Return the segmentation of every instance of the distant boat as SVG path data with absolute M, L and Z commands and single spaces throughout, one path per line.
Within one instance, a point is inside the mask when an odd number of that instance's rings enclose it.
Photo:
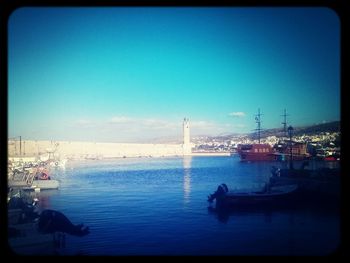
M 225 184 L 220 185 L 215 193 L 211 194 L 208 198 L 208 202 L 212 202 L 216 199 L 217 204 L 232 205 L 253 205 L 274 204 L 285 201 L 298 191 L 298 185 L 294 184 L 275 186 L 271 186 L 267 183 L 263 189 L 228 191 L 227 185 L 225 189 Z
M 304 160 L 309 158 L 310 154 L 306 150 L 306 144 L 298 142 L 292 141 L 291 138 L 285 142 L 277 144 L 273 147 L 267 143 L 264 144 L 260 143 L 261 122 L 261 118 L 260 109 L 258 109 L 258 113 L 255 118 L 257 125 L 257 129 L 255 129 L 258 133 L 258 143 L 248 144 L 239 144 L 237 147 L 237 151 L 240 156 L 241 161 L 283 161 L 288 160 L 292 157 L 292 160 Z M 287 117 L 286 112 L 285 111 L 283 117 Z M 283 124 L 286 124 L 286 120 L 285 120 Z
M 268 144 L 240 144 L 242 145 L 238 145 L 237 151 L 240 157 L 241 162 L 242 161 L 272 161 L 276 160 L 276 157 L 274 149 Z
M 273 155 L 275 151 L 270 144 L 264 143 L 266 144 L 261 144 L 260 142 L 261 122 L 261 118 L 260 109 L 258 109 L 258 113 L 255 118 L 257 125 L 258 125 L 256 130 L 258 133 L 258 142 L 260 143 L 248 144 L 239 144 L 237 147 L 237 151 L 240 156 L 241 161 L 273 161 L 277 158 Z
M 311 155 L 307 152 L 307 147 L 306 143 L 292 141 L 288 141 L 276 144 L 274 148 L 277 150 L 274 153 L 275 156 L 277 161 L 285 161 L 290 160 L 291 156 L 293 160 L 306 160 L 310 159 Z M 292 149 L 292 153 L 291 155 L 291 151 Z
M 293 142 L 292 149 L 292 156 L 290 153 L 290 147 L 285 144 L 282 146 L 278 144 L 277 150 L 268 144 L 245 144 L 239 145 L 237 151 L 240 156 L 241 161 L 285 161 L 290 160 L 291 155 L 293 160 L 306 160 L 310 158 L 310 154 L 306 153 L 306 144 L 302 143 Z

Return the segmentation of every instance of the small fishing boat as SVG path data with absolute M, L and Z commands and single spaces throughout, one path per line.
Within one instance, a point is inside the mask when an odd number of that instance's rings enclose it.
M 234 205 L 252 205 L 271 204 L 275 204 L 286 201 L 295 194 L 298 188 L 297 184 L 284 185 L 276 186 L 271 186 L 268 182 L 263 189 L 257 190 L 258 189 L 246 190 L 241 190 L 229 191 L 226 184 L 220 184 L 216 192 L 208 196 L 208 202 L 212 203 L 216 198 L 216 202 L 219 203 Z
M 33 167 L 31 168 L 23 169 L 23 172 L 14 173 L 9 176 L 8 187 L 13 188 L 20 188 L 24 190 L 31 190 L 42 189 L 40 190 L 58 189 L 60 184 L 58 180 L 55 180 L 50 177 L 49 172 L 45 167 Z

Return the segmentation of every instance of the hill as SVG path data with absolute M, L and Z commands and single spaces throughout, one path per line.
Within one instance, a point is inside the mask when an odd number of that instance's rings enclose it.
M 294 136 L 298 136 L 304 134 L 309 135 L 318 134 L 324 132 L 330 132 L 328 133 L 336 132 L 340 132 L 340 121 L 335 121 L 331 122 L 319 124 L 306 126 L 294 127 L 293 128 L 293 134 Z M 261 138 L 262 138 L 275 135 L 276 136 L 283 136 L 284 133 L 282 129 L 278 129 L 274 128 L 275 129 L 270 129 L 262 130 L 261 133 Z M 256 133 L 254 132 L 255 133 L 250 133 L 248 136 L 252 138 L 256 137 Z
M 340 132 L 340 121 L 333 121 L 335 122 L 331 122 L 304 127 L 297 127 L 299 128 L 295 131 L 301 134 L 314 134 L 324 132 L 328 132 L 332 133 L 333 132 Z
M 293 127 L 293 136 L 298 136 L 304 134 L 309 135 L 318 134 L 324 132 L 340 132 L 340 121 L 331 122 L 313 125 L 297 127 Z M 257 136 L 255 132 L 247 134 L 232 134 L 217 136 L 193 136 L 193 142 L 204 141 L 208 142 L 211 141 L 225 141 L 230 140 L 234 138 L 241 137 L 247 137 L 251 139 L 256 139 Z M 279 128 L 275 128 L 271 129 L 266 129 L 262 130 L 260 134 L 261 138 L 265 138 L 269 136 L 277 136 L 279 137 L 284 135 L 283 129 Z

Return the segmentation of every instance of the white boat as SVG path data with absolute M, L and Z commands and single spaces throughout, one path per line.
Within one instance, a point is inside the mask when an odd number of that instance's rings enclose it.
M 65 169 L 66 164 L 67 160 L 68 159 L 62 159 L 60 160 L 53 160 L 50 162 L 49 163 L 50 166 L 54 168 L 58 168 Z
M 37 188 L 45 190 L 54 189 L 58 189 L 60 184 L 58 180 L 34 180 L 30 188 L 35 189 Z
M 21 188 L 24 190 L 33 190 L 38 189 L 43 190 L 58 189 L 60 185 L 59 181 L 58 180 L 54 180 L 50 179 L 52 180 L 32 180 L 34 181 L 30 184 L 29 185 L 26 181 L 18 180 L 13 180 L 8 182 L 8 187 L 13 188 Z

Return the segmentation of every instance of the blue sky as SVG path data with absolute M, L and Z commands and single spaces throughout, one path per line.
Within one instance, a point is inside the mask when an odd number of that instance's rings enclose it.
M 340 120 L 340 25 L 336 13 L 326 8 L 188 8 L 176 7 L 98 8 L 23 8 L 15 10 L 8 22 L 9 35 L 8 86 L 8 125 L 9 137 L 20 136 L 25 139 L 41 140 L 76 140 L 104 142 L 146 142 L 156 138 L 177 138 L 182 136 L 182 121 L 185 116 L 190 119 L 191 135 L 213 135 L 250 132 L 256 128 L 254 117 L 260 107 L 262 115 L 262 128 L 272 128 L 281 127 L 283 110 L 287 109 L 289 125 L 298 126 Z

